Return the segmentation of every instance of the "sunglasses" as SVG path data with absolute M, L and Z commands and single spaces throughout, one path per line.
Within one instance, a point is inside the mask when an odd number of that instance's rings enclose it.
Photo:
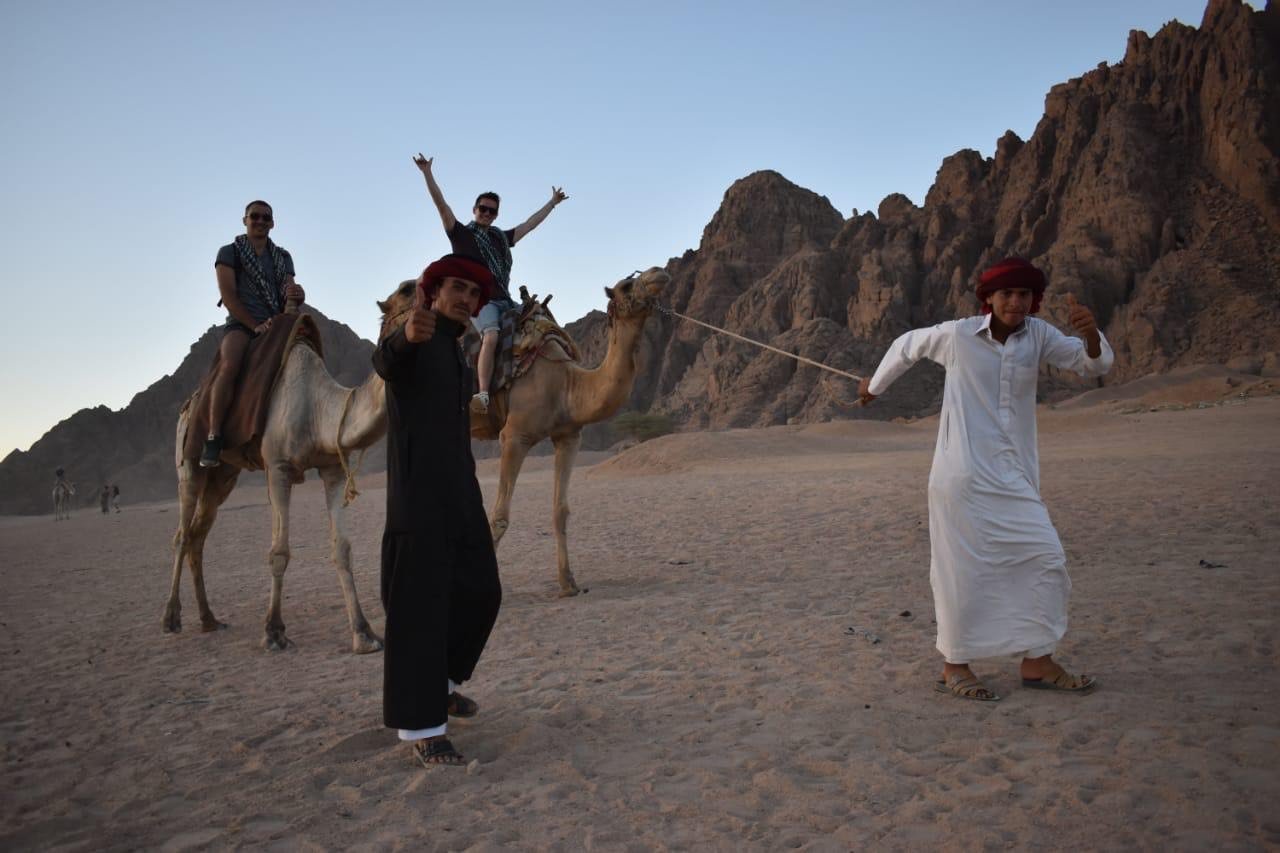
M 271 214 L 249 213 L 246 218 L 253 222 L 259 222 L 259 221 L 268 223 L 273 222 L 273 218 Z
M 487 213 L 494 216 L 498 215 L 498 209 L 499 208 L 487 205 L 477 205 L 477 210 L 483 213 Z

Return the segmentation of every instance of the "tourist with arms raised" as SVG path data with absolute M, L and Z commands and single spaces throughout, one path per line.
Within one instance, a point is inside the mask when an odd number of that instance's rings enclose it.
M 437 208 L 454 254 L 462 255 L 485 265 L 494 277 L 494 295 L 473 322 L 481 337 L 481 347 L 477 362 L 477 390 L 470 407 L 480 413 L 487 412 L 501 314 L 516 305 L 509 292 L 512 260 L 511 248 L 544 220 L 557 205 L 568 198 L 561 188 L 553 186 L 550 200 L 514 229 L 502 230 L 493 225 L 499 213 L 500 199 L 495 192 L 486 192 L 477 197 L 473 211 L 473 220 L 465 225 L 458 221 L 439 188 L 432 171 L 433 158 L 426 158 L 420 153 L 413 160 L 424 176 L 430 196 Z

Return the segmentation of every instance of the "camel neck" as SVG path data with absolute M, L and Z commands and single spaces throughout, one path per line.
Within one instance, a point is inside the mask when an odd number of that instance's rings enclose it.
M 581 374 L 581 385 L 571 397 L 571 409 L 574 413 L 573 418 L 577 423 L 593 423 L 608 418 L 624 404 L 630 395 L 636 371 L 636 351 L 646 316 L 615 320 L 610 329 L 608 351 L 599 367 Z

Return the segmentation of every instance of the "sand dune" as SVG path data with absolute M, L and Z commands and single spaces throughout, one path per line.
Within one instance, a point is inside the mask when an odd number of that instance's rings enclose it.
M 512 529 L 499 551 L 506 598 L 491 645 L 469 690 L 483 708 L 477 720 L 452 726 L 458 747 L 480 762 L 474 772 L 418 768 L 380 723 L 381 656 L 352 657 L 316 482 L 298 489 L 284 615 L 295 649 L 271 655 L 258 648 L 269 588 L 265 559 L 270 527 L 264 490 L 246 487 L 223 510 L 206 552 L 210 601 L 230 630 L 200 635 L 188 583 L 183 588 L 187 633 L 161 635 L 174 505 L 129 506 L 120 516 L 81 512 L 69 523 L 9 518 L 0 527 L 4 771 L 0 842 L 7 849 L 198 849 L 246 846 L 288 849 L 640 849 L 1201 848 L 1256 849 L 1280 844 L 1280 668 L 1278 658 L 1280 398 L 1224 397 L 1201 409 L 1119 412 L 1109 397 L 1041 411 L 1043 481 L 1048 504 L 1064 540 L 1076 585 L 1064 662 L 1100 676 L 1103 689 L 1088 698 L 1021 692 L 1012 658 L 978 665 L 1007 699 L 987 706 L 935 695 L 925 487 L 936 422 L 835 424 L 661 438 L 579 471 L 572 487 L 571 551 L 584 596 L 556 599 L 548 464 L 531 464 L 517 488 Z M 354 517 L 357 586 L 376 629 L 381 628 L 376 559 L 384 501 L 380 475 L 363 477 Z M 486 462 L 481 482 L 492 497 L 496 474 Z

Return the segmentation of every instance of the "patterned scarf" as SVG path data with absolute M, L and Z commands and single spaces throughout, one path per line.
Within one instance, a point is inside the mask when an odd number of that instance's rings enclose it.
M 276 282 L 269 282 L 246 235 L 241 234 L 235 238 L 234 244 L 242 266 L 249 272 L 249 280 L 254 289 L 275 314 L 282 313 L 284 300 L 283 296 L 284 284 L 287 273 L 287 264 L 282 250 L 268 239 L 267 244 L 273 261 Z
M 493 273 L 499 292 L 494 294 L 495 298 L 510 301 L 509 290 L 509 277 L 512 264 L 512 255 L 503 232 L 498 229 L 479 225 L 473 220 L 466 226 L 472 233 L 488 268 Z M 493 234 L 498 235 L 495 240 Z

